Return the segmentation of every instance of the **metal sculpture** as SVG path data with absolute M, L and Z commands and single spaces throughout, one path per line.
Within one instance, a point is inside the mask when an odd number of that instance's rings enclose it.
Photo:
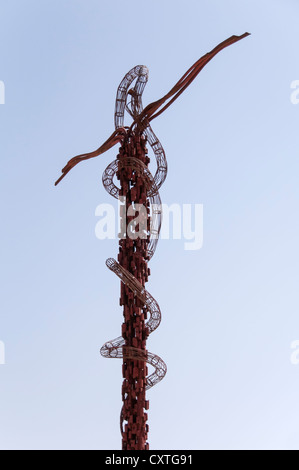
M 101 349 L 102 356 L 109 358 L 123 358 L 123 377 L 122 394 L 123 404 L 120 421 L 123 450 L 145 450 L 149 448 L 147 440 L 148 429 L 147 412 L 149 405 L 144 392 L 163 379 L 167 370 L 166 365 L 160 357 L 147 351 L 146 342 L 149 335 L 159 326 L 161 319 L 160 309 L 156 301 L 144 287 L 150 273 L 148 263 L 155 251 L 160 231 L 162 210 L 159 189 L 164 182 L 167 174 L 167 163 L 164 149 L 151 127 L 150 122 L 170 106 L 191 83 L 206 64 L 219 52 L 226 47 L 246 37 L 249 33 L 238 36 L 233 36 L 224 41 L 197 61 L 165 96 L 142 109 L 142 94 L 148 79 L 148 69 L 144 65 L 136 66 L 125 75 L 117 90 L 115 110 L 115 131 L 97 151 L 73 157 L 63 169 L 61 177 L 56 181 L 55 186 L 79 162 L 102 154 L 117 143 L 121 143 L 117 159 L 108 165 L 103 175 L 103 185 L 110 195 L 116 198 L 122 197 L 125 202 L 122 207 L 123 231 L 120 235 L 118 261 L 112 258 L 107 259 L 106 266 L 121 279 L 121 292 L 120 303 L 123 307 L 124 320 L 121 336 L 104 344 Z M 146 141 L 151 145 L 158 167 L 153 177 L 148 168 L 149 159 Z M 134 120 L 129 128 L 124 125 L 124 114 L 126 110 Z M 134 218 L 134 212 L 142 212 L 140 207 L 144 208 L 143 217 L 139 217 L 138 224 Z M 149 376 L 146 363 L 154 367 L 154 372 Z M 120 185 L 119 189 L 114 182 L 114 177 L 118 178 Z M 130 87 L 135 80 L 134 88 Z

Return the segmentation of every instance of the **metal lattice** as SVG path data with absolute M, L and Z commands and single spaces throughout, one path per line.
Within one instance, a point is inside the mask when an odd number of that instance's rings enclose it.
M 117 159 L 108 165 L 103 174 L 103 184 L 107 192 L 115 198 L 122 196 L 126 198 L 126 203 L 121 216 L 126 217 L 130 205 L 143 204 L 146 208 L 144 237 L 125 237 L 119 241 L 118 261 L 112 258 L 107 259 L 106 264 L 109 269 L 116 274 L 121 281 L 121 290 L 120 303 L 123 307 L 124 319 L 121 336 L 105 343 L 100 350 L 103 357 L 110 358 L 123 358 L 123 379 L 122 394 L 123 404 L 120 421 L 122 437 L 122 449 L 148 449 L 147 435 L 148 433 L 147 412 L 149 405 L 144 392 L 164 378 L 167 370 L 166 365 L 160 357 L 147 351 L 146 342 L 148 335 L 157 329 L 161 321 L 161 313 L 158 303 L 144 287 L 150 273 L 148 263 L 155 251 L 161 227 L 162 207 L 159 191 L 167 176 L 167 163 L 164 149 L 151 127 L 151 121 L 169 107 L 192 82 L 205 65 L 219 52 L 226 47 L 246 37 L 249 33 L 238 36 L 233 36 L 224 41 L 193 64 L 169 92 L 165 96 L 143 108 L 142 95 L 148 80 L 148 69 L 143 65 L 136 66 L 127 73 L 118 87 L 115 108 L 115 130 L 103 145 L 93 152 L 79 155 L 71 159 L 63 169 L 62 174 L 55 184 L 59 183 L 69 171 L 81 161 L 98 156 L 118 143 L 122 144 Z M 151 146 L 157 165 L 156 173 L 153 177 L 148 168 L 149 161 L 147 143 Z M 133 121 L 130 127 L 124 126 L 124 114 L 127 110 Z M 125 226 L 127 235 L 132 218 L 128 216 Z M 154 372 L 149 375 L 146 364 L 153 366 Z M 119 179 L 119 187 L 115 184 L 115 179 Z

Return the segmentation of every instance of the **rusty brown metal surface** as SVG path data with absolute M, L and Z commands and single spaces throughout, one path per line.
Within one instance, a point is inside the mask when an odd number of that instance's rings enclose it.
M 103 145 L 93 152 L 79 155 L 71 159 L 63 169 L 62 174 L 55 184 L 59 183 L 70 170 L 80 162 L 100 155 L 118 143 L 121 144 L 117 159 L 110 163 L 104 171 L 102 181 L 107 192 L 114 197 L 125 197 L 126 201 L 122 216 L 126 217 L 129 205 L 142 204 L 146 209 L 146 223 L 145 236 L 141 238 L 128 237 L 119 239 L 119 248 L 118 261 L 112 258 L 107 259 L 106 266 L 121 279 L 121 289 L 120 304 L 123 308 L 124 321 L 122 325 L 122 335 L 104 344 L 101 349 L 102 356 L 108 358 L 122 358 L 123 364 L 122 407 L 120 421 L 123 450 L 145 450 L 149 449 L 148 437 L 147 411 L 150 405 L 146 397 L 146 391 L 162 380 L 167 372 L 166 364 L 160 357 L 146 350 L 146 341 L 150 333 L 157 329 L 161 321 L 161 313 L 158 303 L 144 287 L 150 274 L 148 263 L 155 251 L 161 227 L 162 207 L 159 191 L 167 176 L 167 162 L 164 150 L 159 140 L 153 131 L 150 123 L 173 103 L 192 82 L 203 68 L 215 55 L 226 47 L 246 37 L 250 33 L 246 33 L 241 36 L 233 36 L 224 41 L 197 61 L 181 78 L 165 96 L 143 108 L 141 95 L 148 80 L 148 68 L 142 65 L 136 66 L 127 73 L 118 87 L 115 108 L 115 130 Z M 156 173 L 153 177 L 148 168 L 149 161 L 147 143 L 151 147 L 157 163 Z M 129 113 L 133 121 L 130 127 L 124 127 L 124 111 Z M 125 222 L 126 233 L 133 217 L 127 216 Z M 153 367 L 154 371 L 149 375 L 147 364 Z M 119 182 L 119 188 L 115 182 L 116 178 Z
M 240 36 L 233 35 L 221 43 L 194 63 L 168 93 L 160 99 L 150 104 L 144 110 L 142 107 L 141 96 L 145 85 L 148 79 L 148 69 L 144 66 L 138 66 L 133 69 L 125 76 L 118 89 L 115 110 L 115 130 L 102 146 L 93 152 L 82 154 L 72 158 L 62 170 L 62 174 L 55 184 L 56 185 L 60 182 L 69 171 L 81 161 L 99 156 L 118 143 L 122 142 L 128 130 L 123 125 L 123 117 L 125 108 L 134 118 L 131 128 L 136 126 L 143 130 L 149 132 L 148 140 L 154 151 L 158 165 L 156 176 L 156 184 L 159 190 L 166 177 L 167 169 L 166 162 L 164 165 L 164 150 L 160 147 L 159 142 L 149 126 L 149 122 L 159 115 L 176 100 L 179 96 L 192 82 L 198 74 L 211 59 L 223 49 L 241 40 L 251 34 L 247 32 Z M 128 89 L 130 85 L 138 76 L 138 82 L 133 89 Z M 128 106 L 127 101 L 128 94 L 131 98 L 130 103 L 131 107 Z M 164 107 L 157 111 L 165 103 Z

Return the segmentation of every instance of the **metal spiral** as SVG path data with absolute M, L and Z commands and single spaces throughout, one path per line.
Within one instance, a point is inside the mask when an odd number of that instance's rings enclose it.
M 125 109 L 137 122 L 136 126 L 152 147 L 157 163 L 157 168 L 154 178 L 147 166 L 139 159 L 133 156 L 118 158 L 108 165 L 103 174 L 102 182 L 107 192 L 116 199 L 120 196 L 120 189 L 114 184 L 114 178 L 121 169 L 134 172 L 141 180 L 146 189 L 152 210 L 147 257 L 148 261 L 154 254 L 157 244 L 161 226 L 162 209 L 161 200 L 158 192 L 166 177 L 167 171 L 167 163 L 164 150 L 160 142 L 154 133 L 148 121 L 138 122 L 138 117 L 143 110 L 142 101 L 142 94 L 148 79 L 148 69 L 144 66 L 136 66 L 126 74 L 119 86 L 117 92 L 115 110 L 115 130 L 124 129 L 124 115 Z M 104 344 L 101 349 L 101 356 L 108 358 L 120 358 L 131 359 L 145 362 L 154 367 L 154 372 L 146 378 L 146 391 L 164 378 L 167 368 L 163 360 L 158 356 L 142 349 L 125 346 L 125 339 L 121 336 Z M 150 316 L 145 326 L 148 335 L 153 332 L 159 325 L 161 321 L 161 313 L 158 303 L 137 279 L 132 274 L 113 258 L 109 258 L 106 262 L 108 268 L 115 273 L 140 301 L 146 311 Z M 121 413 L 121 432 L 123 432 L 123 413 Z M 129 90 L 130 85 L 136 80 L 135 87 Z M 130 128 L 126 130 L 127 136 L 134 130 Z M 129 95 L 131 100 L 127 102 Z
M 136 381 L 139 388 L 137 401 L 135 390 L 129 391 L 124 379 L 122 390 L 124 404 L 131 392 L 133 406 L 121 413 L 121 430 L 123 438 L 123 449 L 148 449 L 147 437 L 148 425 L 146 424 L 147 416 L 142 410 L 148 408 L 148 403 L 145 399 L 145 391 L 163 379 L 166 373 L 166 366 L 162 359 L 145 349 L 145 338 L 159 326 L 161 319 L 160 309 L 154 298 L 148 293 L 143 284 L 147 281 L 149 273 L 147 262 L 153 255 L 157 245 L 161 224 L 162 211 L 159 190 L 165 180 L 167 173 L 167 162 L 162 145 L 150 126 L 150 122 L 162 113 L 183 93 L 209 61 L 225 48 L 248 36 L 247 32 L 240 36 L 231 36 L 195 62 L 171 89 L 167 94 L 143 108 L 142 103 L 142 94 L 148 79 L 148 68 L 142 65 L 134 67 L 124 77 L 117 90 L 115 110 L 115 131 L 97 150 L 73 157 L 62 170 L 62 174 L 55 183 L 56 186 L 79 162 L 99 156 L 118 143 L 121 143 L 120 153 L 117 159 L 108 165 L 103 175 L 103 185 L 110 195 L 117 198 L 127 191 L 132 197 L 132 201 L 139 200 L 147 207 L 146 240 L 140 240 L 134 244 L 123 244 L 133 257 L 131 269 L 136 272 L 135 257 L 140 266 L 139 279 L 120 263 L 110 257 L 106 262 L 107 267 L 122 280 L 122 293 L 128 301 L 124 308 L 124 317 L 129 316 L 134 309 L 142 311 L 142 315 L 136 317 L 136 329 L 141 337 L 140 343 L 142 347 L 135 347 L 136 337 L 132 338 L 132 345 L 128 346 L 124 338 L 128 341 L 128 335 L 123 330 L 123 335 L 104 344 L 100 351 L 103 356 L 113 358 L 124 358 L 123 368 L 129 367 L 132 380 Z M 149 159 L 146 155 L 145 140 L 149 143 L 154 153 L 157 164 L 156 172 L 153 177 L 147 166 Z M 132 176 L 140 182 L 145 192 L 140 194 L 140 187 L 136 189 L 133 197 L 131 185 Z M 124 127 L 124 115 L 125 109 L 134 120 L 130 127 Z M 144 363 L 151 364 L 155 370 L 151 375 L 145 377 Z M 113 182 L 115 176 L 123 182 L 120 189 Z M 120 245 L 119 261 L 124 261 L 124 254 Z M 149 206 L 151 206 L 151 223 L 149 224 Z M 128 422 L 123 431 L 123 420 Z M 148 312 L 151 316 L 145 324 Z M 134 88 L 129 88 L 135 80 Z M 137 300 L 132 306 L 132 298 Z M 140 317 L 142 325 L 141 335 Z M 138 367 L 131 365 L 136 363 Z

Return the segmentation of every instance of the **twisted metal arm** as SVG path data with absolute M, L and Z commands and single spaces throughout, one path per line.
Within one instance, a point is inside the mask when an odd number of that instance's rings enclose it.
M 146 423 L 147 417 L 143 410 L 149 408 L 145 398 L 145 391 L 163 379 L 168 368 L 161 358 L 145 349 L 145 341 L 148 335 L 157 329 L 161 321 L 161 311 L 156 301 L 140 281 L 146 283 L 149 273 L 147 262 L 154 254 L 157 244 L 161 226 L 162 206 L 159 191 L 167 176 L 167 162 L 164 149 L 151 127 L 150 123 L 170 106 L 192 82 L 207 63 L 217 54 L 226 47 L 246 37 L 249 33 L 238 36 L 231 36 L 195 62 L 165 96 L 143 108 L 142 95 L 148 79 L 148 68 L 141 64 L 131 69 L 122 80 L 117 91 L 114 116 L 115 130 L 102 146 L 92 152 L 79 155 L 71 159 L 62 170 L 62 174 L 55 184 L 59 183 L 70 170 L 80 162 L 101 155 L 116 144 L 121 142 L 121 150 L 118 158 L 108 165 L 104 172 L 102 181 L 105 188 L 110 195 L 117 198 L 125 192 L 130 198 L 130 202 L 138 201 L 152 207 L 151 225 L 147 219 L 148 234 L 144 244 L 124 245 L 124 250 L 120 246 L 119 262 L 110 257 L 105 263 L 109 269 L 117 275 L 122 282 L 122 293 L 127 302 L 124 308 L 125 321 L 123 325 L 123 335 L 104 344 L 101 349 L 102 356 L 109 358 L 124 358 L 123 370 L 124 378 L 122 392 L 124 404 L 120 415 L 120 425 L 125 449 L 148 449 L 146 439 L 148 427 Z M 149 161 L 145 141 L 149 143 L 156 158 L 157 168 L 153 177 L 147 166 Z M 126 110 L 133 120 L 130 127 L 124 127 L 124 114 Z M 148 376 L 147 368 L 142 367 L 146 363 L 154 367 L 154 372 Z M 116 176 L 122 182 L 119 189 L 113 181 Z M 136 259 L 140 265 L 139 273 L 135 266 Z M 148 312 L 151 316 L 145 324 L 144 320 Z M 123 421 L 128 422 L 123 430 Z M 134 81 L 134 87 L 130 88 Z
M 165 180 L 167 171 L 167 165 L 164 151 L 155 135 L 149 126 L 149 122 L 156 118 L 169 107 L 192 82 L 198 74 L 211 59 L 222 50 L 232 44 L 250 35 L 251 34 L 247 32 L 240 36 L 234 35 L 222 42 L 211 51 L 206 54 L 193 64 L 169 92 L 165 96 L 142 109 L 141 96 L 148 79 L 148 71 L 147 67 L 141 65 L 133 68 L 124 78 L 118 89 L 116 100 L 115 113 L 115 130 L 103 145 L 93 152 L 82 154 L 72 158 L 62 170 L 62 174 L 55 184 L 56 185 L 64 178 L 69 171 L 81 161 L 99 156 L 115 145 L 123 140 L 126 134 L 126 130 L 123 126 L 123 119 L 128 93 L 132 96 L 130 113 L 135 118 L 131 128 L 137 126 L 145 130 L 149 142 L 152 147 L 156 157 L 158 166 L 155 178 L 157 188 L 159 189 Z M 138 79 L 133 90 L 128 90 L 129 86 L 137 77 Z M 164 103 L 167 104 L 161 108 Z

